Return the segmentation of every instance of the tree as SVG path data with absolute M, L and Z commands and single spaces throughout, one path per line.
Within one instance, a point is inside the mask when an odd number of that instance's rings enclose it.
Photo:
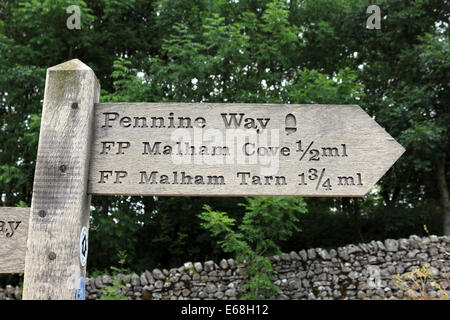
M 248 204 L 239 204 L 245 207 L 246 211 L 241 221 L 237 224 L 236 219 L 230 218 L 226 212 L 213 211 L 209 205 L 204 206 L 204 211 L 197 216 L 203 220 L 202 227 L 206 229 L 215 237 L 220 238 L 219 243 L 225 252 L 232 252 L 235 256 L 237 263 L 244 265 L 246 280 L 242 288 L 245 293 L 243 299 L 267 299 L 274 298 L 276 293 L 280 291 L 272 282 L 272 278 L 275 272 L 270 261 L 267 257 L 271 255 L 281 255 L 279 242 L 288 239 L 294 231 L 300 231 L 297 225 L 301 215 L 307 212 L 306 204 L 302 198 L 266 197 L 259 197 L 255 198 L 246 198 Z

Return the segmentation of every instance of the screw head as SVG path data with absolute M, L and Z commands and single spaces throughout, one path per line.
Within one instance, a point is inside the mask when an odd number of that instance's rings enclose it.
M 77 109 L 78 107 L 78 103 L 77 102 L 73 102 L 71 105 L 72 110 L 73 109 Z
M 49 260 L 55 260 L 56 258 L 56 254 L 54 252 L 50 252 L 48 256 Z
M 40 210 L 38 213 L 39 216 L 43 218 L 44 217 L 46 216 L 46 211 L 44 210 Z
M 65 165 L 60 165 L 59 169 L 62 173 L 66 172 L 67 168 L 67 166 Z

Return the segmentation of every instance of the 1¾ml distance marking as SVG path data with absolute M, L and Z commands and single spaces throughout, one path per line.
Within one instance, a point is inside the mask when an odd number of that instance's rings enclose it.
M 310 168 L 305 174 L 305 172 L 298 174 L 300 181 L 298 185 L 304 186 L 308 185 L 307 181 L 317 181 L 315 188 L 316 191 L 321 187 L 328 191 L 332 190 L 332 183 L 330 178 L 325 176 L 326 169 L 324 168 L 321 169 L 319 175 L 319 170 L 314 168 Z M 345 175 L 341 175 L 337 176 L 335 181 L 337 184 L 337 186 L 361 186 L 363 185 L 361 173 L 356 173 L 356 176 L 350 175 L 349 176 Z

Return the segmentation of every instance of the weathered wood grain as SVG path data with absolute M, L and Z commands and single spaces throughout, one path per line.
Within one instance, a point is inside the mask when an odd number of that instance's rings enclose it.
M 241 196 L 246 195 L 333 196 L 364 196 L 402 154 L 405 150 L 358 105 L 301 105 L 245 104 L 179 103 L 102 103 L 95 106 L 95 137 L 92 146 L 89 179 L 89 193 L 94 194 L 117 195 L 162 195 Z M 209 153 L 215 146 L 228 147 L 231 155 L 221 156 L 218 148 L 215 156 L 198 155 L 182 159 L 178 156 L 177 141 L 183 141 L 181 153 L 185 153 L 184 142 L 189 141 L 188 152 L 194 146 L 194 154 L 204 145 Z M 260 146 L 265 154 L 256 159 L 252 154 Z M 172 146 L 172 155 L 164 154 L 164 150 L 169 151 Z M 244 143 L 255 142 L 255 146 L 247 144 L 243 151 Z M 274 156 L 269 157 L 267 152 L 275 152 Z M 232 142 L 233 135 L 240 137 Z M 154 146 L 158 142 L 159 150 Z
M 26 248 L 29 222 L 30 208 L 8 207 L 0 207 L 0 273 L 24 273 Z
M 25 266 L 23 299 L 75 299 L 76 284 L 81 276 L 85 276 L 85 268 L 80 265 L 80 249 L 79 240 L 81 229 L 89 224 L 90 197 L 87 193 L 88 167 L 94 115 L 94 103 L 98 102 L 100 86 L 93 71 L 79 60 L 75 59 L 48 69 L 47 73 L 39 141 L 35 172 Z

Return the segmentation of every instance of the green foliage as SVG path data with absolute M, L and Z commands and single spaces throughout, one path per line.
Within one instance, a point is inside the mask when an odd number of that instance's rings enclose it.
M 122 281 L 117 275 L 120 274 L 125 274 L 130 273 L 129 269 L 125 267 L 126 264 L 127 254 L 125 250 L 117 252 L 118 263 L 120 267 L 111 266 L 112 276 L 111 285 L 104 285 L 102 288 L 102 292 L 99 300 L 129 300 L 125 294 L 125 290 L 126 286 L 124 285 Z M 128 275 L 124 277 L 129 277 Z
M 301 231 L 297 226 L 299 215 L 307 212 L 306 205 L 302 198 L 290 198 L 280 197 L 276 198 L 264 197 L 246 198 L 247 203 L 242 205 L 246 210 L 242 220 L 237 224 L 236 219 L 232 218 L 225 212 L 215 211 L 208 205 L 203 206 L 204 211 L 197 216 L 203 220 L 202 227 L 210 231 L 213 236 L 220 239 L 219 243 L 225 252 L 233 253 L 238 263 L 243 263 L 247 279 L 242 288 L 245 294 L 242 299 L 267 299 L 274 298 L 275 294 L 281 290 L 271 282 L 274 271 L 271 263 L 267 256 L 281 253 L 279 242 L 288 239 L 294 231 Z

